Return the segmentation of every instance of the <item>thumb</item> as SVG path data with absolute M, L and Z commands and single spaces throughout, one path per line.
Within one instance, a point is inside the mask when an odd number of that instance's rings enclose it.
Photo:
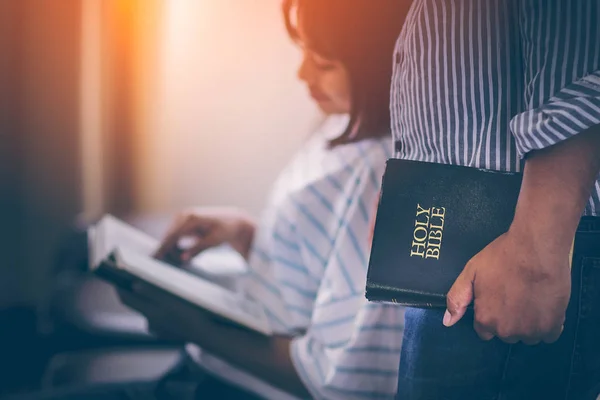
M 443 324 L 447 327 L 453 326 L 456 323 L 463 317 L 466 312 L 468 305 L 473 301 L 473 288 L 474 274 L 470 268 L 466 267 L 456 280 L 447 295 L 447 308 L 443 320 Z

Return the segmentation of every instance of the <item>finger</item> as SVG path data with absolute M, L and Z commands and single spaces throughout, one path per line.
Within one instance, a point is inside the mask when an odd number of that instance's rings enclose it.
M 182 252 L 181 259 L 184 263 L 189 261 L 198 254 L 205 250 L 215 246 L 219 244 L 218 240 L 215 239 L 211 234 L 205 237 L 201 237 L 197 239 L 195 244 L 191 247 Z
M 484 329 L 494 334 L 500 340 L 505 343 L 511 344 L 515 344 L 526 337 L 511 332 L 515 332 L 514 330 L 500 329 L 497 327 L 498 323 L 491 325 L 484 325 Z
M 518 343 L 521 339 L 521 338 L 515 336 L 501 337 L 498 336 L 499 339 L 503 342 L 509 344 L 514 344 Z
M 165 254 L 160 258 L 158 259 L 168 263 L 175 266 L 179 266 L 183 262 L 182 261 L 181 257 L 183 252 L 179 247 L 175 247 Z
M 467 266 L 459 276 L 448 293 L 447 298 L 447 309 L 444 316 L 443 324 L 448 327 L 452 326 L 462 318 L 466 312 L 468 305 L 473 301 L 473 282 L 474 276 L 470 268 Z
M 165 233 L 158 249 L 154 252 L 154 257 L 158 258 L 162 258 L 166 257 L 170 249 L 168 245 L 170 243 L 170 239 L 176 231 L 178 231 L 185 221 L 190 217 L 190 213 L 181 213 L 176 215 L 171 223 Z
M 174 224 L 169 230 L 163 239 L 157 251 L 155 252 L 154 257 L 159 259 L 163 259 L 168 256 L 176 253 L 178 249 L 178 243 L 186 228 L 188 228 L 192 218 L 191 216 L 186 217 L 186 218 L 176 222 Z
M 536 330 L 528 332 L 526 335 L 521 335 L 521 337 L 519 338 L 522 343 L 528 346 L 533 346 L 538 344 L 542 341 L 543 335 L 541 330 Z
M 180 231 L 183 225 L 176 225 L 171 228 L 165 236 L 160 244 L 158 249 L 154 252 L 153 257 L 160 259 L 165 259 L 172 256 L 177 253 L 177 246 L 180 236 L 181 236 Z
M 563 325 L 559 328 L 554 330 L 547 334 L 542 337 L 542 341 L 546 343 L 553 343 L 557 341 L 560 337 L 562 333 L 564 330 L 564 325 Z
M 474 329 L 481 340 L 488 341 L 494 338 L 495 336 L 493 332 L 479 323 L 475 321 L 474 324 Z
M 193 215 L 189 215 L 180 222 L 175 224 L 163 240 L 157 251 L 155 252 L 154 257 L 161 259 L 173 252 L 177 249 L 179 241 L 183 236 L 188 235 L 196 230 L 200 222 L 198 218 Z
M 541 341 L 539 338 L 531 337 L 527 338 L 522 338 L 522 342 L 527 345 L 530 346 L 536 345 L 540 343 Z

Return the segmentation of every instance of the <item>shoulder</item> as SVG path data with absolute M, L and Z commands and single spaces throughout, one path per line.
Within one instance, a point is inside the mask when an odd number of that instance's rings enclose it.
M 311 164 L 308 169 L 312 170 L 311 176 L 299 190 L 310 190 L 314 186 L 319 186 L 334 181 L 344 186 L 351 185 L 362 176 L 367 176 L 376 181 L 380 180 L 385 168 L 386 161 L 393 156 L 393 141 L 390 135 L 385 137 L 368 139 L 357 142 L 339 145 L 329 149 L 326 141 L 314 157 L 307 157 Z
M 318 171 L 308 179 L 289 193 L 288 203 L 301 208 L 323 219 L 336 219 L 346 214 L 349 207 L 354 207 L 357 202 L 361 203 L 370 204 L 372 198 L 378 195 L 385 166 L 386 160 L 391 157 L 393 145 L 390 137 L 379 139 L 371 139 L 336 147 L 323 154 Z
M 390 136 L 380 138 L 366 139 L 359 142 L 342 145 L 330 150 L 329 158 L 338 162 L 338 170 L 351 169 L 359 173 L 372 173 L 370 172 L 382 173 L 385 167 L 385 163 L 393 154 L 393 142 Z

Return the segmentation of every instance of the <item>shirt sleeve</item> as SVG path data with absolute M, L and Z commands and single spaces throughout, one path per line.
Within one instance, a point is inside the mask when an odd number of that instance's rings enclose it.
M 343 213 L 337 214 L 338 221 L 334 225 L 338 226 L 332 248 L 328 255 L 323 278 L 318 291 L 310 323 L 306 333 L 292 341 L 290 352 L 292 360 L 299 376 L 313 397 L 317 399 L 392 399 L 397 389 L 397 377 L 403 331 L 404 307 L 392 304 L 370 303 L 365 298 L 365 290 L 369 244 L 369 228 L 374 203 L 377 198 L 384 160 L 379 159 L 382 168 L 372 168 L 367 165 L 362 168 L 353 168 L 355 175 L 346 178 L 344 188 L 337 196 L 337 204 L 347 204 Z M 326 180 L 322 185 L 330 185 L 332 180 Z M 318 210 L 318 204 L 313 204 L 311 209 Z M 314 235 L 307 238 L 312 241 Z
M 520 32 L 523 62 L 525 112 L 516 115 L 511 121 L 511 130 L 515 138 L 519 154 L 522 158 L 529 152 L 551 146 L 600 124 L 600 30 L 596 21 L 600 19 L 600 3 L 596 0 L 522 0 L 520 4 Z

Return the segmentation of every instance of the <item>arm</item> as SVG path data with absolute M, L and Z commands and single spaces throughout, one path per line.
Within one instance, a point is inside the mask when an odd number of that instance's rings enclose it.
M 250 331 L 218 322 L 206 313 L 161 290 L 139 283 L 132 292 L 119 292 L 123 302 L 130 307 L 139 311 L 148 318 L 150 330 L 160 336 L 184 342 L 192 342 L 210 353 L 280 389 L 302 398 L 324 398 L 345 400 L 364 397 L 391 398 L 396 391 L 396 378 L 402 338 L 403 320 L 403 308 L 393 305 L 368 303 L 359 292 L 353 297 L 346 296 L 343 301 L 327 302 L 319 306 L 318 317 L 312 321 L 311 327 L 305 335 L 292 338 L 278 336 L 266 337 Z
M 160 289 L 144 284 L 135 284 L 132 292 L 120 291 L 119 295 L 124 304 L 140 312 L 147 318 L 150 330 L 159 336 L 172 338 L 178 341 L 195 343 L 203 349 L 279 388 L 301 397 L 310 396 L 297 374 L 290 358 L 290 338 L 275 336 L 267 337 L 245 329 L 222 323 L 207 313 Z
M 254 375 L 267 382 L 299 397 L 305 398 L 310 396 L 295 369 L 290 357 L 291 338 L 277 336 L 265 337 L 252 332 L 214 322 L 204 325 L 201 332 L 192 332 L 193 342 L 197 344 L 203 349 L 246 371 L 250 371 Z
M 545 235 L 557 252 L 565 256 L 570 248 L 576 227 L 600 168 L 599 138 L 600 134 L 600 69 L 597 56 L 600 52 L 600 46 L 591 22 L 598 9 L 595 0 L 584 0 L 574 3 L 567 0 L 521 0 L 521 46 L 523 50 L 525 98 L 528 110 L 514 117 L 511 126 L 519 154 L 526 159 L 522 191 L 520 195 L 513 228 L 526 232 L 534 228 L 539 235 Z M 539 29 L 540 24 L 548 28 Z
M 568 256 L 577 226 L 600 168 L 600 65 L 584 64 L 583 60 L 600 51 L 600 44 L 589 30 L 582 27 L 576 12 L 566 13 L 565 8 L 575 6 L 566 0 L 521 0 L 521 27 L 527 110 L 513 118 L 511 126 L 519 154 L 526 159 L 523 182 L 514 219 L 508 232 L 501 236 L 470 260 L 450 291 L 444 324 L 450 326 L 462 318 L 469 303 L 474 300 L 475 310 L 474 328 L 481 338 L 488 340 L 496 336 L 509 343 L 521 340 L 526 343 L 553 342 L 560 336 L 570 295 L 570 273 Z M 563 63 L 564 58 L 579 55 L 579 65 L 584 66 L 575 78 L 573 63 Z M 592 6 L 593 0 L 582 0 L 583 10 Z M 573 36 L 581 35 L 575 40 L 566 40 L 567 30 Z M 539 26 L 553 27 L 547 31 L 535 29 Z
M 560 266 L 565 266 L 564 260 L 568 255 L 577 226 L 600 169 L 600 126 L 597 125 L 574 137 L 549 148 L 532 152 L 526 162 L 522 187 L 514 219 L 510 229 L 522 236 L 527 236 L 539 242 L 540 249 L 553 259 L 561 260 Z

